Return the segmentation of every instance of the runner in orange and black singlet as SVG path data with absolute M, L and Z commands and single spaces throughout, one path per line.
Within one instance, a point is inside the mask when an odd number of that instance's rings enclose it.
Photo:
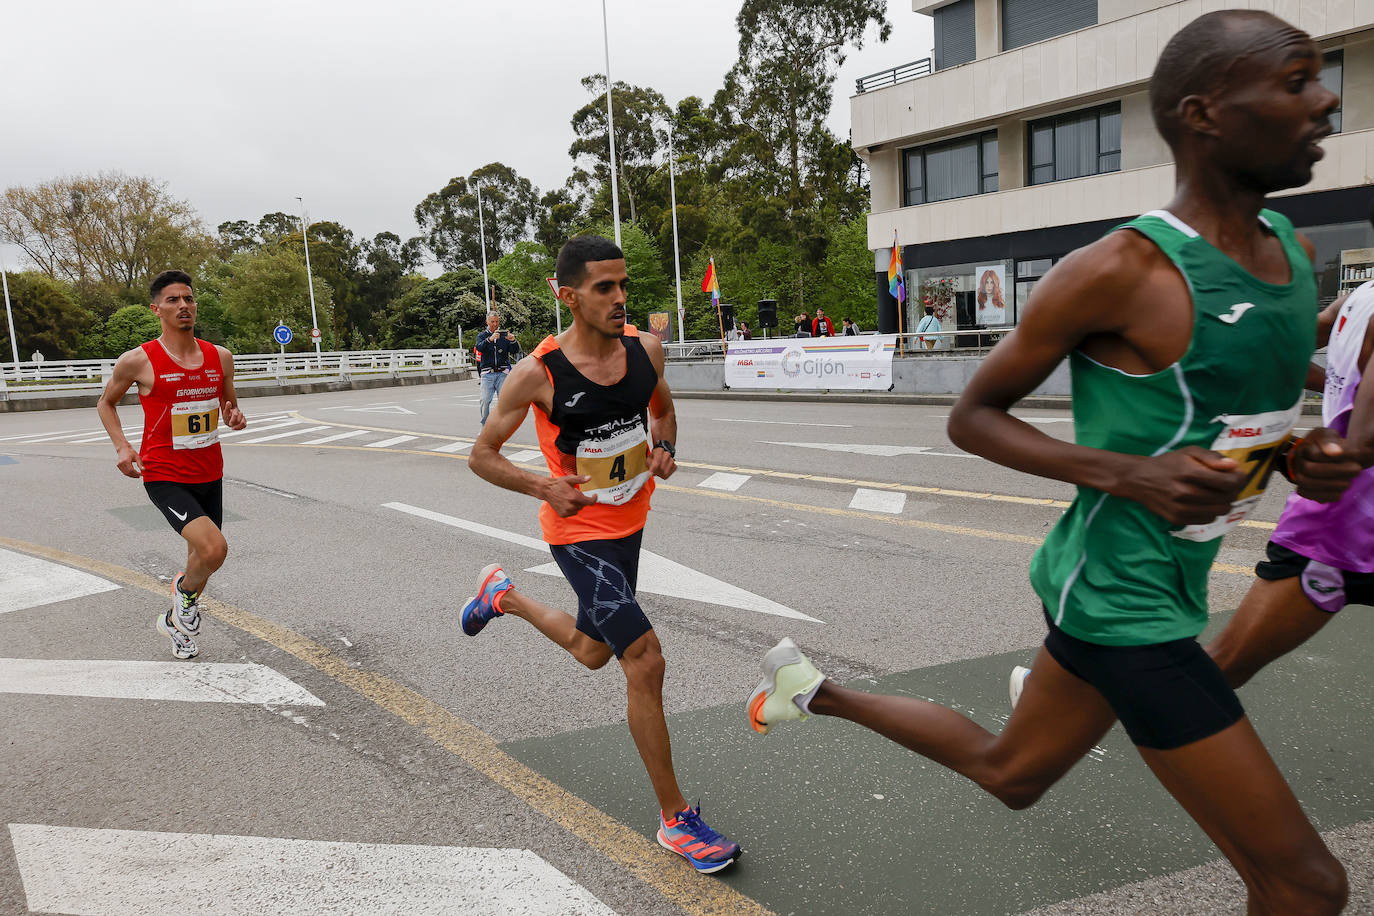
M 498 563 L 489 565 L 480 574 L 477 594 L 462 611 L 463 630 L 474 637 L 494 618 L 507 614 L 525 619 L 587 667 L 597 670 L 615 656 L 627 677 L 627 720 L 661 808 L 658 841 L 705 874 L 725 868 L 739 856 L 739 846 L 712 830 L 687 803 L 677 783 L 662 705 L 664 660 L 658 638 L 635 596 L 641 539 L 656 476 L 666 478 L 675 471 L 676 418 L 663 370 L 663 348 L 656 337 L 642 336 L 625 320 L 627 277 L 622 250 L 603 238 L 583 235 L 565 244 L 558 257 L 559 296 L 575 317 L 571 326 L 557 338 L 549 337 L 513 370 L 471 453 L 470 468 L 487 481 L 541 499 L 540 520 L 544 539 L 579 600 L 576 618 L 517 591 Z M 535 407 L 536 429 L 551 477 L 517 468 L 499 450 L 521 426 L 531 406 Z
M 151 282 L 151 308 L 160 319 L 161 336 L 121 355 L 98 404 L 99 416 L 117 451 L 119 470 L 127 476 L 143 479 L 147 494 L 174 529 L 188 542 L 187 569 L 173 578 L 173 608 L 158 617 L 157 628 L 171 639 L 174 656 L 182 659 L 194 657 L 199 651 L 194 638 L 200 627 L 199 598 L 211 574 L 222 565 L 228 548 L 221 530 L 223 461 L 218 436 L 221 421 L 237 431 L 247 424 L 237 405 L 233 382 L 233 358 L 228 350 L 194 337 L 196 305 L 189 275 L 176 270 L 162 272 Z M 137 453 L 123 433 L 117 411 L 119 400 L 137 383 L 145 424 Z

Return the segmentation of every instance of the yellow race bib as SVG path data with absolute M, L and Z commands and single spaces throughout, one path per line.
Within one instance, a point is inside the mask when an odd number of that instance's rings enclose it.
M 208 447 L 218 441 L 219 399 L 208 399 L 200 401 L 179 402 L 172 406 L 170 419 L 171 425 L 172 445 L 174 449 L 198 449 Z

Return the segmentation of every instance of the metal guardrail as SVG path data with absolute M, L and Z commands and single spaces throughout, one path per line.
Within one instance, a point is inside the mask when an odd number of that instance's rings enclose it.
M 933 71 L 933 60 L 928 57 L 861 77 L 856 80 L 857 93 L 862 94 L 870 90 L 893 85 L 928 75 Z
M 343 379 L 359 375 L 399 375 L 468 368 L 471 364 L 470 352 L 463 349 L 437 350 L 388 350 L 277 354 L 235 354 L 235 381 L 287 380 L 328 378 Z M 102 389 L 111 376 L 115 359 L 0 363 L 0 399 L 17 392 L 79 392 Z
M 1007 327 L 969 329 L 923 334 L 909 333 L 897 335 L 900 354 L 907 357 L 962 355 L 974 355 L 987 352 L 1004 336 L 1015 328 Z M 724 359 L 724 345 L 718 338 L 663 345 L 667 359 Z M 811 339 L 798 338 L 793 335 L 773 335 L 767 339 L 783 341 Z M 934 340 L 936 345 L 932 348 L 922 343 L 921 338 L 928 342 Z M 764 339 L 757 334 L 750 343 L 757 343 Z M 869 336 L 875 332 L 866 332 L 858 336 Z

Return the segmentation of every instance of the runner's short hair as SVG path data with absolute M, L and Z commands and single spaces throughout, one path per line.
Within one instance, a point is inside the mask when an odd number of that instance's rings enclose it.
M 167 286 L 178 283 L 193 287 L 192 277 L 186 272 L 171 268 L 160 273 L 150 282 L 150 296 L 153 301 L 158 300 L 162 292 Z
M 602 236 L 589 234 L 577 236 L 567 241 L 559 251 L 556 263 L 556 277 L 560 286 L 577 287 L 585 278 L 587 273 L 586 264 L 590 262 L 624 259 L 624 254 L 621 248 Z
M 1172 147 L 1182 135 L 1178 108 L 1183 99 L 1224 88 L 1234 66 L 1253 54 L 1296 40 L 1311 39 L 1306 34 L 1268 12 L 1246 9 L 1226 9 L 1205 14 L 1192 21 L 1173 36 L 1162 51 L 1151 78 L 1149 88 L 1152 117 L 1161 136 Z

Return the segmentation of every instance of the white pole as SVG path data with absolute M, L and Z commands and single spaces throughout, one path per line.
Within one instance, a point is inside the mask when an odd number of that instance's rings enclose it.
M 312 275 L 309 256 L 307 223 L 303 199 L 298 195 L 297 199 L 301 202 L 302 220 L 302 226 L 308 285 L 312 316 L 312 337 L 317 357 L 317 368 L 321 365 L 320 358 L 321 343 L 319 338 L 314 336 L 314 332 L 319 327 L 317 317 Z
M 618 247 L 621 243 L 620 218 L 618 200 L 618 187 L 612 99 L 611 89 L 612 85 L 609 60 L 609 43 L 606 4 L 606 0 L 602 0 L 603 12 L 603 33 L 605 48 L 607 91 L 606 92 L 610 165 L 610 173 L 614 228 L 614 241 Z
M 3 266 L 0 266 L 0 282 L 3 286 L 3 291 L 9 334 L 11 340 L 13 360 L 17 378 L 19 358 L 17 346 L 17 331 L 14 324 L 7 282 L 7 275 Z
M 494 311 L 491 299 L 491 287 L 488 279 L 487 264 L 485 253 L 485 245 L 484 224 L 482 210 L 482 202 L 479 184 L 474 183 L 477 195 L 477 206 L 479 218 L 479 242 L 481 250 L 481 258 L 484 286 L 484 300 L 486 304 L 486 312 L 488 316 Z
M 685 314 L 682 296 L 682 287 L 680 273 L 680 260 L 675 195 L 675 173 L 671 121 L 668 125 L 668 134 L 670 181 L 670 194 L 673 230 L 674 256 L 679 337 L 679 343 L 685 343 Z

